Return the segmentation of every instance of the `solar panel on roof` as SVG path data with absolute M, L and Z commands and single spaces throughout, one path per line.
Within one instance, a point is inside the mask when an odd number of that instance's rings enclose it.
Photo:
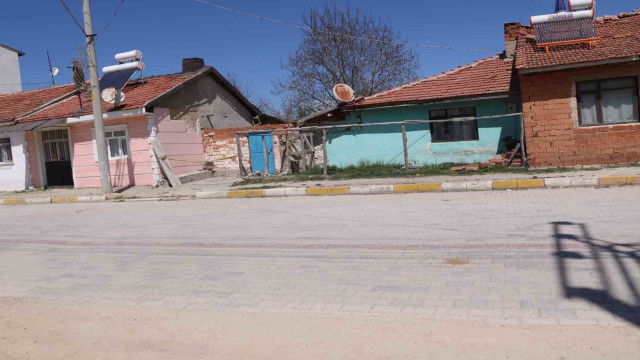
M 110 87 L 114 87 L 118 90 L 122 90 L 122 89 L 127 83 L 138 69 L 134 68 L 132 69 L 127 69 L 113 72 L 105 73 L 99 81 L 99 86 L 101 91 L 105 89 Z
M 533 26 L 536 34 L 536 43 L 539 45 L 547 45 L 557 43 L 562 43 L 577 42 L 581 40 L 586 40 L 598 38 L 595 27 L 592 19 L 588 18 L 579 18 L 577 19 L 572 19 L 537 23 Z

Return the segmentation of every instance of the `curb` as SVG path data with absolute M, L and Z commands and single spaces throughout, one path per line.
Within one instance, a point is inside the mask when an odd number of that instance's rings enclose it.
M 556 178 L 476 181 L 468 182 L 453 182 L 383 185 L 322 187 L 257 189 L 199 192 L 194 196 L 173 196 L 142 198 L 131 198 L 107 196 L 103 195 L 35 198 L 10 198 L 0 199 L 0 205 L 58 204 L 69 203 L 114 202 L 165 201 L 200 199 L 240 198 L 312 196 L 362 195 L 379 194 L 439 192 L 491 191 L 547 188 L 602 187 L 640 185 L 640 175 L 607 176 L 584 178 L 572 178 L 568 177 Z

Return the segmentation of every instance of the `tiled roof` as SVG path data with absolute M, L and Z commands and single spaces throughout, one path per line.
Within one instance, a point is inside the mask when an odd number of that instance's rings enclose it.
M 145 78 L 139 81 L 131 81 L 125 86 L 123 90 L 125 97 L 124 101 L 116 106 L 102 101 L 103 112 L 119 111 L 144 107 L 149 102 L 165 93 L 196 75 L 200 74 L 200 72 L 193 73 L 179 73 Z M 73 96 L 67 99 L 28 116 L 17 120 L 21 122 L 71 117 L 75 117 L 90 114 L 93 112 L 91 100 L 85 94 L 80 95 L 82 102 L 82 108 L 80 105 L 80 100 L 78 96 Z
M 605 16 L 595 20 L 596 33 L 601 39 L 592 43 L 591 47 L 587 44 L 578 44 L 549 47 L 549 54 L 542 48 L 537 48 L 532 28 L 522 26 L 516 49 L 516 66 L 517 70 L 540 68 L 544 67 L 597 61 L 608 59 L 623 58 L 640 54 L 640 10 L 632 13 L 626 13 L 613 16 Z
M 67 85 L 53 86 L 47 88 L 0 95 L 0 122 L 12 121 L 19 117 L 36 110 L 40 107 L 74 91 L 75 87 L 72 83 Z
M 503 59 L 499 56 L 495 55 L 428 78 L 423 79 L 383 92 L 355 100 L 348 105 L 356 107 L 394 103 L 429 101 L 454 98 L 509 93 L 513 71 L 513 61 Z

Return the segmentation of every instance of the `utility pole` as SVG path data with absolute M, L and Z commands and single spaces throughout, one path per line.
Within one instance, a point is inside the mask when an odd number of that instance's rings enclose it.
M 93 108 L 95 136 L 100 173 L 102 193 L 112 193 L 113 189 L 111 180 L 106 140 L 102 107 L 97 64 L 95 48 L 95 35 L 93 31 L 90 3 L 89 0 L 82 0 L 83 8 L 84 26 L 84 30 L 86 37 L 91 94 Z

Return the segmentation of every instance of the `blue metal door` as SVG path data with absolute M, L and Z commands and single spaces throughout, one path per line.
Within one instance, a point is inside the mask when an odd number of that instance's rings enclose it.
M 263 173 L 267 173 L 265 170 L 265 161 L 263 139 L 265 140 L 267 150 L 268 172 L 270 174 L 275 174 L 275 164 L 273 150 L 272 135 L 272 131 L 266 131 L 249 134 L 249 141 L 251 164 L 252 173 L 259 171 Z

